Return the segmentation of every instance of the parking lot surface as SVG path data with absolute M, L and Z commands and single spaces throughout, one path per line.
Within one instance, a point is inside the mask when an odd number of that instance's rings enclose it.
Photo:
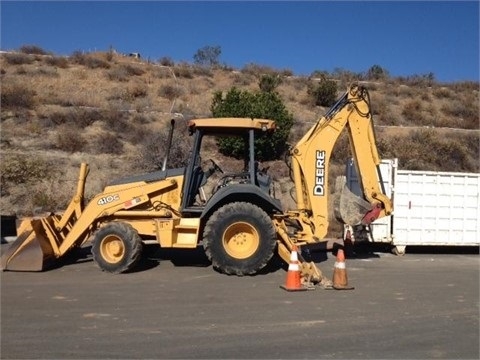
M 165 251 L 149 248 L 148 259 L 141 270 L 130 274 L 112 275 L 100 271 L 88 257 L 49 271 L 39 273 L 1 272 L 1 359 L 202 359 L 479 359 L 479 253 L 414 253 L 399 257 L 386 252 L 371 252 L 347 258 L 346 263 L 349 284 L 356 288 L 348 291 L 325 290 L 286 292 L 279 287 L 286 282 L 286 269 L 274 267 L 259 275 L 243 277 L 228 276 L 217 273 L 205 260 L 201 251 Z M 327 276 L 331 277 L 335 260 L 331 252 L 319 255 L 318 265 Z

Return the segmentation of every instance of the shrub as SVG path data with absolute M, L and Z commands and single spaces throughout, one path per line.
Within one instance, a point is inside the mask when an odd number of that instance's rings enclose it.
M 13 65 L 19 65 L 30 64 L 34 62 L 35 58 L 32 56 L 27 54 L 21 53 L 8 53 L 3 55 L 4 58 L 8 64 Z
M 434 96 L 440 99 L 447 99 L 453 96 L 454 95 L 452 91 L 449 89 L 445 87 L 438 87 L 440 88 L 435 88 L 432 92 Z
M 86 142 L 81 134 L 81 129 L 79 128 L 68 125 L 64 125 L 59 127 L 57 131 L 56 143 L 56 147 L 61 150 L 72 153 L 83 151 L 86 145 Z
M 478 129 L 479 110 L 478 103 L 472 100 L 473 101 L 463 100 L 454 100 L 442 106 L 441 110 L 446 116 L 453 117 L 452 121 L 456 127 Z
M 363 74 L 361 73 L 357 73 L 341 68 L 335 68 L 333 72 L 332 73 L 332 77 L 339 80 L 340 82 L 342 87 L 345 88 L 353 82 L 363 80 Z
M 110 133 L 106 133 L 101 135 L 94 138 L 92 144 L 92 149 L 94 153 L 99 154 L 114 154 L 118 155 L 123 153 L 123 144 L 117 135 Z
M 194 75 L 198 76 L 213 77 L 213 73 L 211 69 L 206 67 L 198 66 L 194 66 L 192 69 Z
M 126 69 L 122 67 L 116 67 L 114 68 L 109 70 L 106 74 L 108 79 L 112 81 L 126 82 L 128 81 L 130 76 Z
M 158 91 L 158 95 L 169 100 L 172 100 L 182 95 L 183 93 L 182 89 L 175 85 L 172 85 L 167 84 L 160 86 L 160 87 Z
M 282 79 L 277 75 L 266 74 L 262 75 L 259 81 L 259 87 L 261 91 L 266 92 L 272 92 L 282 83 Z
M 79 51 L 75 51 L 72 55 L 70 60 L 74 63 L 85 66 L 92 69 L 100 68 L 104 68 L 106 69 L 110 68 L 110 63 L 105 60 L 99 58 L 93 55 L 89 54 L 85 54 Z
M 219 58 L 222 52 L 220 46 L 205 46 L 197 50 L 193 57 L 194 63 L 198 65 L 209 66 L 214 66 L 219 64 Z
M 32 109 L 35 105 L 35 101 L 36 91 L 29 89 L 26 85 L 13 83 L 14 84 L 3 84 L 1 91 L 1 104 L 2 108 L 7 109 Z
M 48 122 L 55 126 L 65 125 L 72 126 L 76 128 L 85 128 L 91 125 L 95 122 L 103 119 L 103 115 L 101 111 L 96 109 L 80 108 L 71 108 L 63 111 L 55 111 L 50 114 L 40 116 L 44 119 L 48 121 L 45 124 L 48 126 Z
M 318 106 L 329 107 L 335 103 L 337 99 L 337 86 L 335 81 L 324 78 L 323 77 L 317 85 L 310 85 L 307 91 L 309 95 L 313 100 L 314 104 Z
M 122 99 L 126 101 L 132 101 L 138 98 L 142 98 L 147 96 L 148 90 L 147 86 L 145 84 L 137 83 L 126 88 L 122 96 Z
M 165 66 L 173 67 L 175 64 L 173 60 L 169 57 L 164 57 L 166 56 L 162 57 L 158 60 L 158 61 L 160 65 Z
M 37 67 L 31 73 L 31 75 L 45 76 L 50 77 L 59 77 L 59 75 L 57 71 L 57 68 L 53 67 L 41 66 Z
M 402 111 L 402 115 L 404 116 L 406 120 L 419 123 L 421 119 L 422 104 L 420 100 L 415 99 L 407 102 L 404 106 Z
M 453 135 L 447 137 L 441 136 L 431 129 L 413 131 L 407 136 L 394 136 L 390 138 L 382 137 L 378 142 L 378 148 L 380 153 L 383 158 L 398 158 L 400 168 L 414 170 L 447 171 L 456 171 L 479 172 L 479 165 L 478 163 L 479 139 L 478 135 L 463 136 Z
M 193 72 L 191 68 L 186 64 L 180 64 L 174 68 L 174 72 L 175 76 L 181 78 L 192 79 L 193 77 Z
M 215 92 L 211 107 L 213 117 L 240 117 L 263 118 L 275 120 L 277 124 L 277 130 L 270 136 L 266 136 L 258 137 L 255 141 L 256 159 L 263 161 L 277 159 L 284 153 L 287 148 L 287 141 L 291 127 L 293 126 L 293 117 L 288 111 L 277 93 L 273 92 L 265 92 L 253 93 L 232 88 L 223 99 L 222 92 Z M 236 138 L 219 138 L 218 143 L 220 152 L 228 156 L 239 158 L 243 158 L 245 145 L 244 139 Z
M 161 169 L 163 164 L 164 159 L 167 152 L 167 142 L 170 129 L 170 125 L 164 127 L 160 132 L 150 133 L 145 137 L 140 150 L 140 157 L 137 164 L 140 168 L 148 171 L 152 171 Z M 192 144 L 192 138 L 184 135 L 187 133 L 186 125 L 187 121 L 183 121 L 178 124 L 177 125 L 173 135 L 167 166 L 167 168 L 177 168 L 186 166 L 188 162 Z
M 54 56 L 50 57 L 46 57 L 44 61 L 45 61 L 45 63 L 49 65 L 54 66 L 61 68 L 68 68 L 68 63 L 69 65 L 67 58 L 63 57 L 59 57 Z
M 269 66 L 260 65 L 252 63 L 249 63 L 242 68 L 241 71 L 244 74 L 257 76 L 255 77 L 259 78 L 265 74 L 275 74 L 279 73 L 276 70 Z
M 128 133 L 132 131 L 130 123 L 127 120 L 128 114 L 125 112 L 118 111 L 114 109 L 109 109 L 111 110 L 106 110 L 102 112 L 102 119 L 105 123 L 108 130 L 120 133 Z
M 20 65 L 21 66 L 17 66 L 15 70 L 15 73 L 19 75 L 26 75 L 27 73 L 27 71 L 25 67 Z
M 51 165 L 39 158 L 26 155 L 4 155 L 0 163 L 2 190 L 5 185 L 15 185 L 31 183 L 44 178 L 49 178 L 51 173 Z
M 373 66 L 369 68 L 366 74 L 366 78 L 369 80 L 383 80 L 389 77 L 389 74 L 387 70 L 383 68 L 379 65 L 373 65 Z
M 140 76 L 144 74 L 146 72 L 142 68 L 128 64 L 124 64 L 120 66 L 122 67 L 120 68 L 124 69 L 127 74 L 131 76 Z
M 40 47 L 36 45 L 22 45 L 19 50 L 21 53 L 39 55 L 48 55 L 49 53 Z

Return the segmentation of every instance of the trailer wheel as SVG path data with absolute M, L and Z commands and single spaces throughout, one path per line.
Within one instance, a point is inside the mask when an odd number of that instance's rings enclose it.
M 225 205 L 217 210 L 209 219 L 206 224 L 203 236 L 203 245 L 206 255 L 216 269 L 226 274 L 242 276 L 254 274 L 264 267 L 272 257 L 276 242 L 276 234 L 270 217 L 259 207 L 250 203 L 236 202 Z
M 136 230 L 129 224 L 121 222 L 113 222 L 97 230 L 94 238 L 92 248 L 93 261 L 104 271 L 117 274 L 126 272 L 134 268 L 140 259 L 142 251 L 142 241 Z

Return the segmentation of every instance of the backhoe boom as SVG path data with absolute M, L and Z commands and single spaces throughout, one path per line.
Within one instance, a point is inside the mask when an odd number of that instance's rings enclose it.
M 389 215 L 392 211 L 391 201 L 383 192 L 381 188 L 378 167 L 380 160 L 377 150 L 368 93 L 365 88 L 353 85 L 340 99 L 300 140 L 291 151 L 292 164 L 298 212 L 296 217 L 303 226 L 303 235 L 300 240 L 308 242 L 315 242 L 326 237 L 329 223 L 328 215 L 329 179 L 329 162 L 334 146 L 343 130 L 347 129 L 351 149 L 356 165 L 365 199 L 353 199 L 350 194 L 346 200 L 348 189 L 342 189 L 344 199 L 336 200 L 340 220 L 345 223 L 369 223 L 377 218 Z

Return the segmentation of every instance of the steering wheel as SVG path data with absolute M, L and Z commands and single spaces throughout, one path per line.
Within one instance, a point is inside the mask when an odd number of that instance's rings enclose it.
M 225 172 L 213 161 L 215 160 L 209 159 L 211 162 L 213 166 L 214 171 L 218 171 L 223 174 Z

